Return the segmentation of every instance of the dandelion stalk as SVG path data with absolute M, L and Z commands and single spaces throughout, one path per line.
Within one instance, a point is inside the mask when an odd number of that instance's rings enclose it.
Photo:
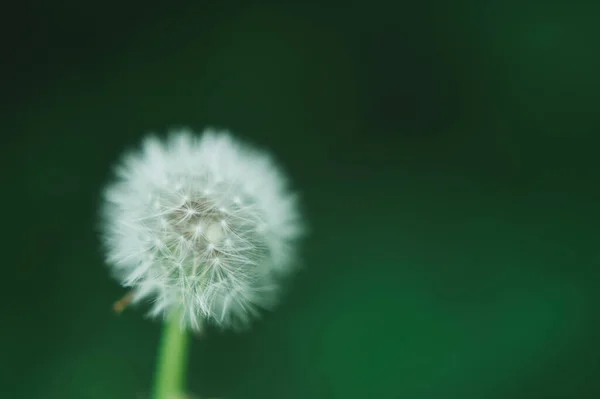
M 159 350 L 155 381 L 154 399 L 171 399 L 182 396 L 185 391 L 186 369 L 188 354 L 189 334 L 181 328 L 180 319 L 179 314 L 173 314 L 167 321 L 164 326 L 162 339 Z

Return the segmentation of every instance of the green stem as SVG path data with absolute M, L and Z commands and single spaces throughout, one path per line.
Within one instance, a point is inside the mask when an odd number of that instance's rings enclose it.
M 179 321 L 180 319 L 179 314 L 175 313 L 170 318 L 165 324 L 163 332 L 157 365 L 155 378 L 154 399 L 172 399 L 182 396 L 185 392 L 185 376 L 188 354 L 188 348 L 189 338 L 187 333 L 181 329 Z

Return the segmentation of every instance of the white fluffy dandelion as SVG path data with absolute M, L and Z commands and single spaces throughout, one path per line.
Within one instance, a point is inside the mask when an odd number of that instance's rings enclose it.
M 286 180 L 268 154 L 235 140 L 228 132 L 208 129 L 199 136 L 188 130 L 173 130 L 164 142 L 153 136 L 144 141 L 141 150 L 127 154 L 116 170 L 117 179 L 106 188 L 103 212 L 103 231 L 109 264 L 122 285 L 133 288 L 133 302 L 148 300 L 152 302 L 150 315 L 166 317 L 173 310 L 181 312 L 182 326 L 196 330 L 200 328 L 203 319 L 224 327 L 243 328 L 256 316 L 259 309 L 272 307 L 276 301 L 281 278 L 293 267 L 295 255 L 295 245 L 303 230 L 295 196 L 289 191 Z

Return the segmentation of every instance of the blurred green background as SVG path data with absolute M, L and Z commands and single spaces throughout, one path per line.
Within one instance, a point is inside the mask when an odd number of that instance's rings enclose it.
M 304 269 L 297 275 L 281 306 L 241 335 L 210 330 L 205 340 L 194 340 L 188 378 L 192 393 L 225 398 L 343 398 L 420 399 L 437 398 L 600 398 L 599 245 L 600 202 L 598 145 L 600 82 L 600 4 L 591 2 L 474 1 L 366 2 L 179 2 L 170 4 L 106 1 L 99 3 L 67 1 L 18 3 L 1 13 L 2 77 L 0 100 L 3 223 L 2 296 L 4 307 L 0 331 L 0 397 L 36 399 L 147 399 L 151 388 L 160 324 L 144 319 L 141 309 L 114 316 L 110 305 L 126 292 L 109 277 L 96 233 L 101 190 L 123 150 L 134 146 L 150 131 L 162 133 L 174 126 L 229 128 L 243 138 L 274 152 L 302 193 L 305 213 L 313 231 L 303 247 Z

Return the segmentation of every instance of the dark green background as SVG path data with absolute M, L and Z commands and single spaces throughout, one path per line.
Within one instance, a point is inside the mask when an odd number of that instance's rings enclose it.
M 313 231 L 303 247 L 304 270 L 299 273 L 280 307 L 243 335 L 210 330 L 206 339 L 193 342 L 189 379 L 192 393 L 227 398 L 296 399 L 599 398 L 599 190 L 598 145 L 600 82 L 600 6 L 585 2 L 478 1 L 364 2 L 315 3 L 299 2 L 192 2 L 161 6 L 146 2 L 108 1 L 94 3 L 69 1 L 20 3 L 2 12 L 1 148 L 3 257 L 1 266 L 0 397 L 32 399 L 147 399 L 150 390 L 160 326 L 135 309 L 114 317 L 110 305 L 126 291 L 108 277 L 96 230 L 100 193 L 122 151 L 136 145 L 145 133 L 185 125 L 199 130 L 208 125 L 227 128 L 275 153 L 303 195 L 305 213 Z

